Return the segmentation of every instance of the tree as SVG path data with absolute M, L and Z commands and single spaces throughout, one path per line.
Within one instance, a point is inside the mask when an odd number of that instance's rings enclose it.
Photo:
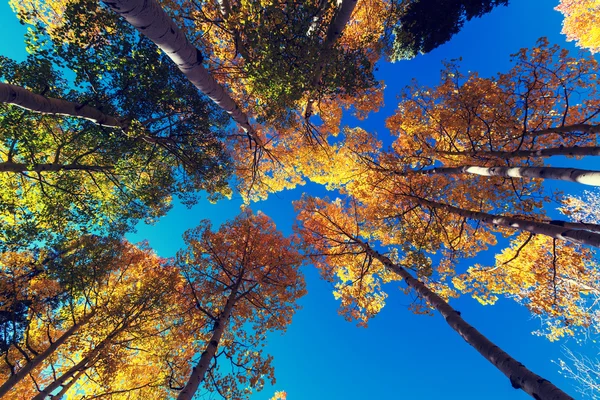
M 575 41 L 580 47 L 589 49 L 593 53 L 600 51 L 600 31 L 598 28 L 598 15 L 599 7 L 598 3 L 592 0 L 561 0 L 559 5 L 555 9 L 561 12 L 564 16 L 563 27 L 561 33 L 566 35 L 568 41 Z
M 271 357 L 264 357 L 262 353 L 266 332 L 274 330 L 284 330 L 297 308 L 296 300 L 304 294 L 304 280 L 298 269 L 304 260 L 295 247 L 294 242 L 277 231 L 272 221 L 263 213 L 253 214 L 249 209 L 232 221 L 222 225 L 217 232 L 212 232 L 210 222 L 204 221 L 196 228 L 186 232 L 184 238 L 188 248 L 178 253 L 178 262 L 188 282 L 188 293 L 202 319 L 209 322 L 202 328 L 204 331 L 202 353 L 186 384 L 178 395 L 178 399 L 191 399 L 202 383 L 228 398 L 248 397 L 253 388 L 261 390 L 265 375 L 273 380 L 273 370 L 270 365 Z M 221 378 L 218 368 L 218 358 L 230 359 L 232 369 L 238 371 Z M 249 387 L 238 388 L 248 382 Z
M 370 237 L 368 215 L 352 198 L 346 202 L 339 200 L 333 203 L 313 198 L 306 197 L 296 204 L 299 214 L 300 230 L 309 255 L 326 279 L 333 281 L 341 281 L 336 287 L 343 290 L 337 294 L 342 297 L 343 312 L 348 310 L 348 305 L 354 303 L 356 308 L 352 310 L 351 315 L 366 319 L 378 312 L 382 297 L 380 283 L 400 278 L 433 308 L 440 312 L 448 324 L 482 355 L 509 378 L 513 387 L 523 390 L 535 399 L 573 399 L 571 397 L 544 379 L 530 371 L 499 348 L 469 324 L 441 297 L 419 280 L 415 278 L 406 270 L 417 266 L 409 264 L 410 259 L 395 261 L 375 250 L 368 242 Z M 358 290 L 344 290 L 350 288 Z
M 52 108 L 45 112 L 68 114 L 76 118 L 41 114 L 1 104 L 0 150 L 2 154 L 0 180 L 13 190 L 3 192 L 1 206 L 3 243 L 23 243 L 28 240 L 43 240 L 42 233 L 60 232 L 67 228 L 92 230 L 92 226 L 109 231 L 123 232 L 139 219 L 152 220 L 169 210 L 172 195 L 178 196 L 186 205 L 195 204 L 202 189 L 213 199 L 229 195 L 228 183 L 230 164 L 222 143 L 224 118 L 215 107 L 196 96 L 196 90 L 163 55 L 157 54 L 152 43 L 138 36 L 133 29 L 113 16 L 100 14 L 97 24 L 108 18 L 118 30 L 94 38 L 85 49 L 75 43 L 47 45 L 40 39 L 44 33 L 39 31 L 29 40 L 33 53 L 23 64 L 2 57 L 2 78 L 8 82 L 1 87 L 19 91 L 18 99 L 3 99 L 22 104 L 60 104 L 67 107 Z M 54 68 L 57 63 L 73 70 L 78 90 L 73 90 Z M 69 28 L 81 38 L 88 26 L 73 23 Z M 65 18 L 75 21 L 85 8 L 66 11 Z M 110 129 L 105 127 L 107 118 L 117 119 L 119 127 Z M 100 126 L 79 117 L 89 118 L 90 112 Z
M 508 0 L 446 0 L 442 1 L 428 0 L 418 0 L 414 1 L 404 1 L 400 2 L 397 21 L 393 29 L 394 37 L 390 56 L 392 60 L 412 59 L 418 54 L 427 53 L 448 41 L 463 27 L 464 22 L 491 12 L 493 8 L 502 5 L 508 5 Z
M 398 136 L 395 146 L 400 154 L 407 155 L 405 149 L 418 156 L 407 160 L 429 165 L 438 160 L 448 166 L 464 165 L 476 160 L 479 166 L 502 166 L 538 165 L 543 162 L 543 157 L 560 154 L 577 156 L 579 148 L 584 147 L 592 151 L 581 155 L 597 154 L 595 138 L 598 131 L 597 120 L 599 109 L 596 93 L 597 88 L 596 61 L 588 56 L 571 57 L 567 51 L 548 44 L 547 39 L 540 39 L 537 47 L 530 50 L 524 49 L 514 55 L 515 65 L 508 73 L 492 78 L 481 78 L 474 72 L 465 77 L 455 65 L 449 64 L 442 73 L 442 82 L 437 88 L 427 88 L 414 85 L 408 90 L 395 115 L 387 120 L 387 127 Z M 581 95 L 583 100 L 575 100 Z
M 464 292 L 470 292 L 481 304 L 494 304 L 500 294 L 510 297 L 526 306 L 534 315 L 540 317 L 544 323 L 543 334 L 553 341 L 565 336 L 574 336 L 577 331 L 597 330 L 598 326 L 594 327 L 595 312 L 594 301 L 600 293 L 600 272 L 594 260 L 594 254 L 586 247 L 569 245 L 542 235 L 522 234 L 511 242 L 509 247 L 496 256 L 496 266 L 487 267 L 477 264 L 465 273 L 453 279 L 455 287 Z
M 161 261 L 148 248 L 138 248 L 124 241 L 91 237 L 83 237 L 62 251 L 44 266 L 35 265 L 43 270 L 22 285 L 22 298 L 31 301 L 27 324 L 18 340 L 13 340 L 3 358 L 2 372 L 8 377 L 0 389 L 4 393 L 30 393 L 29 398 L 42 399 L 52 392 L 59 397 L 75 386 L 90 396 L 114 393 L 133 393 L 163 398 L 168 392 L 168 380 L 171 374 L 166 362 L 179 351 L 180 317 L 186 307 L 185 303 L 178 302 L 177 289 L 182 282 L 177 270 Z M 40 290 L 61 295 L 51 306 L 35 305 L 41 301 Z M 7 271 L 11 271 L 20 265 L 6 264 Z M 8 261 L 14 261 L 15 254 L 9 254 Z

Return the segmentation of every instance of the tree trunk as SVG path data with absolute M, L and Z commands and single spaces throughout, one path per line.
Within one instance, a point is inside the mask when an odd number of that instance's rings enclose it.
M 580 147 L 582 146 L 565 147 L 559 146 L 561 147 L 533 150 L 498 151 L 436 151 L 436 154 L 445 155 L 490 158 L 498 158 L 502 159 L 548 157 L 559 155 L 566 156 L 571 156 L 575 157 L 580 156 L 600 156 L 600 146 L 590 146 Z
M 97 361 L 98 357 L 105 347 L 106 347 L 112 343 L 113 339 L 128 327 L 131 320 L 128 319 L 118 328 L 114 330 L 103 339 L 94 349 L 89 352 L 76 364 L 47 386 L 31 400 L 43 400 L 58 388 L 58 387 L 66 385 L 67 380 L 74 379 L 75 375 L 80 376 L 80 372 L 88 369 Z
M 541 130 L 528 132 L 525 137 L 537 137 L 549 134 L 557 134 L 561 135 L 580 132 L 594 134 L 600 133 L 600 125 L 595 125 L 585 124 L 580 124 L 567 125 L 558 127 L 549 128 Z
M 470 219 L 478 220 L 486 224 L 490 225 L 506 227 L 543 235 L 580 244 L 584 244 L 596 247 L 600 247 L 600 234 L 591 232 L 587 230 L 577 230 L 564 227 L 554 223 L 548 223 L 538 222 L 510 216 L 502 216 L 481 212 L 463 209 L 446 204 L 431 201 L 413 196 L 409 196 L 416 200 L 420 205 L 448 211 L 454 214 Z
M 550 220 L 548 221 L 541 221 L 551 224 L 574 230 L 586 230 L 596 232 L 600 232 L 600 225 L 595 223 L 573 222 L 558 220 Z
M 256 143 L 259 147 L 263 147 L 263 142 L 250 124 L 247 116 L 223 88 L 209 73 L 202 65 L 203 57 L 199 50 L 190 43 L 175 23 L 165 12 L 155 0 L 103 0 L 106 5 L 121 16 L 131 24 L 141 33 L 148 38 L 164 51 L 185 75 L 190 82 L 222 109 L 228 113 L 235 122 L 239 124 Z
M 452 308 L 449 304 L 419 281 L 399 265 L 395 264 L 387 257 L 371 249 L 369 245 L 359 241 L 367 254 L 383 263 L 385 267 L 401 276 L 405 280 L 406 284 L 414 290 L 433 307 L 442 314 L 448 324 L 453 329 L 469 344 L 506 376 L 508 377 L 513 387 L 524 391 L 534 398 L 540 400 L 574 400 L 570 396 L 562 391 L 547 380 L 534 373 L 501 349 L 463 319 L 458 311 Z
M 320 86 L 324 68 L 329 56 L 329 52 L 342 33 L 346 25 L 349 21 L 358 1 L 356 0 L 342 0 L 341 4 L 336 12 L 334 17 L 329 27 L 321 49 L 319 59 L 315 67 L 313 77 L 311 81 L 311 90 L 317 90 Z M 315 99 L 309 99 L 309 100 L 304 111 L 304 118 L 309 118 L 312 114 L 312 107 Z
M 44 400 L 53 392 L 58 388 L 62 386 L 64 387 L 68 379 L 75 379 L 75 376 L 80 376 L 82 371 L 87 370 L 93 363 L 101 348 L 95 348 L 78 362 L 77 364 L 72 367 L 66 372 L 59 377 L 37 394 L 32 400 Z
M 62 385 L 62 387 L 60 391 L 55 395 L 51 395 L 51 400 L 60 400 L 62 399 L 64 394 L 68 391 L 81 376 L 85 371 L 85 369 L 81 369 L 83 370 L 78 371 L 68 383 Z
M 202 382 L 214 356 L 215 356 L 220 340 L 227 327 L 231 315 L 234 307 L 237 301 L 238 290 L 243 278 L 240 276 L 231 291 L 224 308 L 218 319 L 214 323 L 211 338 L 198 363 L 193 369 L 190 377 L 185 386 L 179 394 L 176 400 L 191 400 Z
M 12 172 L 16 173 L 29 172 L 41 172 L 50 171 L 55 172 L 59 171 L 74 170 L 97 172 L 109 171 L 115 168 L 112 166 L 93 166 L 77 164 L 67 164 L 45 163 L 35 164 L 31 165 L 22 163 L 6 162 L 0 162 L 0 172 Z
M 231 12 L 231 8 L 228 0 L 216 0 L 224 20 L 227 21 Z
M 94 311 L 83 318 L 66 331 L 44 351 L 35 357 L 15 374 L 10 377 L 0 388 L 0 399 L 26 376 L 38 366 L 78 330 L 82 326 L 88 322 L 94 314 Z
M 495 176 L 521 178 L 532 178 L 560 180 L 574 182 L 594 186 L 600 186 L 600 171 L 586 170 L 571 168 L 549 167 L 504 167 L 498 166 L 490 167 L 468 166 L 461 166 L 457 167 L 442 167 L 425 170 L 415 171 L 413 172 L 430 175 L 437 174 L 461 174 L 466 173 L 484 176 Z
M 113 128 L 119 128 L 126 131 L 128 127 L 126 122 L 122 121 L 115 117 L 108 115 L 93 107 L 55 98 L 48 98 L 30 91 L 22 87 L 0 82 L 0 102 L 5 103 L 12 104 L 28 110 L 44 114 L 50 114 L 67 116 L 86 119 L 91 121 L 98 125 Z

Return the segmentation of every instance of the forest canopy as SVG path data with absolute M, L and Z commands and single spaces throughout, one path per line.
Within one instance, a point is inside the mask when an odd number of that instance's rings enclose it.
M 14 15 L 26 29 L 20 57 L 0 55 L 0 243 L 0 397 L 12 399 L 171 398 L 324 398 L 354 395 L 329 394 L 346 363 L 367 374 L 398 373 L 423 356 L 376 364 L 369 353 L 411 346 L 386 344 L 376 336 L 362 336 L 371 348 L 349 348 L 345 331 L 405 335 L 430 315 L 440 327 L 420 334 L 430 342 L 422 354 L 461 361 L 451 347 L 471 351 L 465 368 L 452 368 L 467 381 L 486 380 L 483 373 L 502 377 L 504 386 L 537 399 L 573 399 L 576 392 L 600 399 L 600 379 L 588 373 L 595 360 L 570 350 L 553 365 L 541 349 L 561 343 L 593 341 L 600 333 L 600 271 L 596 252 L 600 244 L 600 194 L 600 173 L 594 161 L 599 154 L 600 110 L 597 52 L 600 40 L 595 24 L 599 9 L 589 1 L 563 0 L 553 13 L 565 16 L 561 32 L 583 49 L 567 48 L 542 37 L 523 46 L 510 45 L 502 68 L 490 67 L 476 41 L 462 33 L 477 24 L 511 25 L 502 17 L 519 1 L 495 0 L 218 0 L 202 1 L 158 0 L 9 0 Z M 535 324 L 514 319 L 514 329 L 535 330 L 535 346 L 523 338 L 507 340 L 511 328 L 490 332 L 490 320 L 509 317 L 503 306 L 527 316 Z M 281 369 L 302 383 L 304 372 L 326 367 L 324 387 L 275 383 Z M 471 385 L 439 385 L 450 398 L 479 392 Z M 311 359 L 307 367 L 299 357 L 274 357 L 271 341 Z M 395 390 L 383 381 L 364 385 L 367 394 L 382 390 L 391 398 Z M 531 24 L 526 33 L 540 37 L 556 25 Z M 435 63 L 436 79 L 426 72 L 436 55 L 451 50 L 452 57 Z M 335 309 L 347 323 L 338 333 L 328 312 Z M 338 346 L 342 356 L 317 362 L 318 356 Z M 476 52 L 478 69 L 459 57 L 461 52 Z M 312 287 L 334 293 L 313 299 Z M 544 13 L 549 6 L 539 1 L 530 7 Z M 409 395 L 418 396 L 420 388 L 407 382 Z M 557 378 L 558 367 L 570 380 Z

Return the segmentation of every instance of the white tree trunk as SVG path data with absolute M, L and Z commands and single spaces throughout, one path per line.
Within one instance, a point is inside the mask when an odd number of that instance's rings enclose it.
M 600 146 L 580 146 L 564 147 L 560 147 L 543 149 L 531 150 L 499 151 L 436 151 L 437 154 L 446 155 L 452 155 L 473 157 L 492 158 L 510 159 L 515 158 L 525 158 L 548 157 L 559 155 L 572 157 L 575 156 L 600 156 Z
M 202 65 L 203 57 L 198 49 L 191 44 L 180 29 L 155 0 L 104 0 L 105 4 L 135 27 L 138 31 L 148 38 L 164 51 L 185 75 L 190 82 L 222 109 L 228 113 L 237 124 L 243 128 L 259 147 L 263 147 L 263 142 L 250 124 L 247 116 L 223 88 L 209 73 Z
M 369 256 L 378 260 L 389 270 L 393 271 L 402 277 L 408 286 L 414 290 L 444 317 L 448 325 L 460 335 L 463 339 L 506 376 L 510 379 L 512 386 L 517 389 L 521 389 L 534 398 L 540 400 L 573 400 L 573 398 L 545 379 L 534 373 L 501 349 L 462 318 L 459 312 L 454 309 L 443 299 L 424 285 L 421 281 L 416 279 L 400 265 L 394 263 L 387 257 L 374 250 L 366 243 L 358 241 Z
M 490 167 L 468 166 L 461 166 L 459 167 L 445 167 L 435 168 L 427 170 L 415 171 L 421 173 L 430 175 L 439 173 L 444 174 L 455 174 L 466 173 L 484 176 L 495 176 L 519 178 L 527 178 L 550 179 L 568 181 L 594 186 L 600 186 L 600 171 L 586 170 L 571 168 L 549 167 L 504 167 L 498 166 Z
M 320 86 L 325 64 L 329 56 L 329 51 L 342 34 L 343 31 L 349 21 L 358 1 L 356 0 L 340 0 L 341 2 L 329 27 L 324 41 L 321 50 L 319 59 L 315 67 L 313 77 L 311 81 L 311 90 L 317 90 Z M 309 118 L 312 114 L 312 110 L 314 99 L 310 98 L 304 111 L 304 118 Z
M 576 243 L 589 245 L 595 247 L 600 247 L 600 234 L 585 230 L 575 230 L 555 224 L 532 221 L 516 217 L 508 216 L 502 216 L 459 208 L 448 204 L 440 203 L 412 196 L 408 196 L 416 200 L 420 205 L 438 209 L 442 209 L 465 218 L 477 220 L 489 225 L 506 227 L 543 235 L 558 239 Z
M 0 82 L 0 102 L 5 103 L 12 104 L 28 110 L 44 114 L 49 114 L 67 116 L 86 119 L 105 127 L 119 128 L 125 131 L 127 130 L 127 123 L 115 117 L 108 115 L 93 107 L 55 98 L 48 98 L 32 92 L 25 88 L 10 84 Z

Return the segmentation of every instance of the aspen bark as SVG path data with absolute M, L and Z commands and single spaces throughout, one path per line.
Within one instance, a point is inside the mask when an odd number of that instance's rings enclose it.
M 458 333 L 462 338 L 508 378 L 514 388 L 521 389 L 537 400 L 573 400 L 573 398 L 545 379 L 529 370 L 525 366 L 505 352 L 463 319 L 460 314 L 444 300 L 428 288 L 399 265 L 395 264 L 387 257 L 374 250 L 366 243 L 358 241 L 368 255 L 380 261 L 385 267 L 401 276 L 409 287 L 413 289 L 443 316 L 450 327 Z
M 193 368 L 191 376 L 185 386 L 179 394 L 176 400 L 191 400 L 198 389 L 199 385 L 203 382 L 206 373 L 217 350 L 221 338 L 226 329 L 234 307 L 237 301 L 238 290 L 242 281 L 241 275 L 231 291 L 224 308 L 220 316 L 214 323 L 211 337 L 206 348 L 203 352 L 197 365 Z
M 567 147 L 559 146 L 561 147 L 533 150 L 498 151 L 436 151 L 436 153 L 442 155 L 463 156 L 489 158 L 499 158 L 503 159 L 522 158 L 549 157 L 558 155 L 567 156 L 600 156 L 600 146 L 577 146 Z
M 238 125 L 243 128 L 259 147 L 263 147 L 263 142 L 250 124 L 247 116 L 223 88 L 209 73 L 202 65 L 203 57 L 199 50 L 190 43 L 183 33 L 155 0 L 103 0 L 107 6 L 125 19 L 141 33 L 157 45 L 161 50 L 165 52 L 184 74 L 190 82 L 222 109 L 227 112 Z
M 32 92 L 27 89 L 18 86 L 0 82 L 0 102 L 16 105 L 24 109 L 44 114 L 49 114 L 67 116 L 86 119 L 91 121 L 98 125 L 113 128 L 119 128 L 126 131 L 128 127 L 125 122 L 113 116 L 108 115 L 93 107 L 55 98 L 49 98 Z
M 80 327 L 84 325 L 90 320 L 94 313 L 92 312 L 83 318 L 66 331 L 45 350 L 39 354 L 28 363 L 15 374 L 10 377 L 0 388 L 0 398 L 6 394 L 9 391 L 25 377 L 38 366 L 76 332 Z
M 431 175 L 436 174 L 461 174 L 465 173 L 486 176 L 495 176 L 519 178 L 531 178 L 561 180 L 579 183 L 594 186 L 600 186 L 600 171 L 586 170 L 572 168 L 550 167 L 506 167 L 498 166 L 490 167 L 468 166 L 460 166 L 458 167 L 442 167 L 425 170 L 415 171 L 413 172 Z
M 600 125 L 580 124 L 574 124 L 572 125 L 568 125 L 557 127 L 555 127 L 534 131 L 529 132 L 525 135 L 528 137 L 536 137 L 555 133 L 561 135 L 565 134 L 581 132 L 595 134 L 600 133 Z
M 314 70 L 314 74 L 311 83 L 311 88 L 319 88 L 325 64 L 329 56 L 329 52 L 342 33 L 347 23 L 348 23 L 355 8 L 358 0 L 341 0 L 341 3 L 328 29 L 324 42 L 323 42 L 319 58 Z M 303 114 L 304 114 L 304 118 L 309 118 L 312 114 L 312 107 L 315 99 L 309 99 Z
M 495 215 L 483 212 L 474 211 L 463 209 L 446 204 L 435 202 L 412 196 L 420 205 L 444 210 L 463 217 L 470 219 L 478 220 L 486 224 L 511 228 L 515 229 L 548 236 L 553 238 L 596 247 L 600 247 L 600 234 L 585 230 L 571 229 L 565 226 L 564 227 L 554 223 L 548 223 L 532 221 L 516 217 Z

